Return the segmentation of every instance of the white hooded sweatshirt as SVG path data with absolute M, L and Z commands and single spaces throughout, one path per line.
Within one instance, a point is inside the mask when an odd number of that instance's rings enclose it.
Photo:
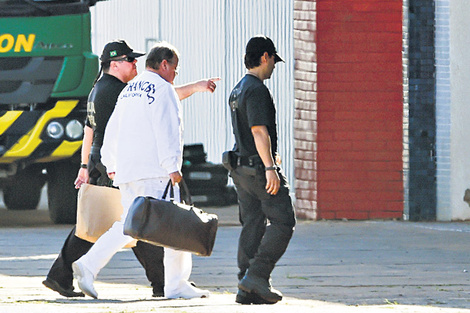
M 156 73 L 146 70 L 127 85 L 118 97 L 117 104 L 110 118 L 105 131 L 103 146 L 101 150 L 102 162 L 107 168 L 108 173 L 115 172 L 114 184 L 117 185 L 143 179 L 167 177 L 173 172 L 180 171 L 182 164 L 183 138 L 183 130 L 181 104 L 173 85 L 162 78 Z

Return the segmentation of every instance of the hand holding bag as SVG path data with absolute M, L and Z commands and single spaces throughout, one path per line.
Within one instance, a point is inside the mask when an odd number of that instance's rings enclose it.
M 128 235 L 136 239 L 143 240 L 153 244 L 191 252 L 201 256 L 210 256 L 214 245 L 218 224 L 218 217 L 214 214 L 209 214 L 191 205 L 176 202 L 172 200 L 173 196 L 173 187 L 170 180 L 161 199 L 140 196 L 135 199 L 129 210 L 124 226 L 124 234 Z M 183 179 L 179 184 L 183 187 L 190 203 L 192 202 L 186 184 Z M 164 200 L 168 192 L 170 188 L 170 201 Z

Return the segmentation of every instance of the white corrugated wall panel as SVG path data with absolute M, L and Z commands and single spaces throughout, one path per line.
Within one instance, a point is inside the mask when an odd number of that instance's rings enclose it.
M 180 64 L 181 70 L 174 84 L 182 84 L 203 78 L 214 77 L 222 77 L 214 94 L 197 94 L 183 101 L 185 130 L 185 143 L 203 143 L 208 156 L 208 161 L 220 163 L 222 152 L 232 148 L 234 142 L 231 126 L 227 100 L 232 88 L 245 73 L 243 61 L 244 48 L 248 40 L 254 35 L 262 33 L 272 38 L 280 54 L 287 63 L 278 63 L 271 79 L 266 81 L 274 96 L 278 114 L 279 149 L 283 159 L 283 166 L 290 182 L 293 182 L 294 171 L 293 160 L 293 118 L 294 111 L 293 78 L 294 67 L 293 44 L 293 1 L 277 0 L 224 0 L 200 0 L 196 1 L 184 0 L 111 0 L 98 3 L 92 10 L 92 31 L 94 51 L 99 54 L 106 42 L 116 38 L 126 39 L 136 50 L 148 51 L 152 43 L 159 40 L 165 40 L 176 46 L 181 54 Z M 139 62 L 139 71 L 143 71 L 144 59 Z

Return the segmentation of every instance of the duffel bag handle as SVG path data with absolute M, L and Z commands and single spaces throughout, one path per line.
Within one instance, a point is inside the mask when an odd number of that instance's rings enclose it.
M 180 182 L 178 184 L 180 187 L 180 197 L 182 201 L 189 205 L 193 205 L 192 199 L 190 194 L 189 189 L 184 179 L 182 178 Z M 170 179 L 168 182 L 166 187 L 162 196 L 162 200 L 165 200 L 167 196 L 169 190 L 170 201 L 174 201 L 174 189 Z M 183 193 L 185 196 L 187 197 L 183 197 Z M 184 189 L 184 194 L 183 192 Z
M 180 188 L 180 198 L 188 205 L 193 205 L 194 203 L 192 201 L 191 195 L 189 191 L 189 189 L 184 179 L 182 179 L 179 184 Z M 183 192 L 184 190 L 184 195 L 187 197 L 183 197 Z
M 165 200 L 167 198 L 168 192 L 169 190 L 170 192 L 170 201 L 174 200 L 174 191 L 172 183 L 170 178 L 167 184 L 163 194 L 162 196 L 162 200 Z

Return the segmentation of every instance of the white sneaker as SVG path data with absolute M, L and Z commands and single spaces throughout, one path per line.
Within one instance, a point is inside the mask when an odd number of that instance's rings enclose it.
M 94 282 L 94 277 L 92 273 L 83 265 L 77 261 L 73 263 L 72 264 L 73 273 L 78 282 L 78 285 L 81 290 L 87 295 L 96 299 L 98 298 L 98 294 L 95 289 L 93 284 Z
M 173 293 L 169 295 L 164 295 L 169 299 L 173 299 L 182 298 L 186 299 L 199 298 L 205 298 L 209 297 L 210 293 L 208 290 L 205 290 L 197 288 L 193 286 L 188 282 L 185 282 L 184 286 Z

